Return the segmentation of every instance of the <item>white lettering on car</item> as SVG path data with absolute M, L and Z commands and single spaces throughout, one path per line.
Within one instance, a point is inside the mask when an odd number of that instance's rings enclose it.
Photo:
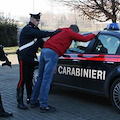
M 58 68 L 58 73 L 61 74 L 62 74 L 62 70 L 64 70 L 62 68 L 64 67 L 60 66 Z
M 76 68 L 76 76 L 80 76 L 80 69 L 78 68 Z
M 71 75 L 75 76 L 75 68 L 72 68 Z
M 96 71 L 97 70 L 92 70 L 92 79 L 96 79 L 96 73 L 97 75 Z
M 67 67 L 67 75 L 69 75 L 71 71 L 71 68 L 69 67 Z
M 103 72 L 100 70 L 98 70 L 97 75 L 97 79 L 101 79 L 102 81 L 102 76 Z
M 84 69 L 83 72 L 84 73 L 83 76 L 84 77 L 88 78 L 88 73 L 89 75 L 88 69 Z
M 107 71 L 102 70 L 104 71 L 100 70 L 91 69 L 79 68 L 74 67 L 62 66 L 58 66 L 58 73 L 61 74 L 68 75 L 72 76 L 81 77 L 92 79 L 94 79 L 105 80 L 106 72 Z

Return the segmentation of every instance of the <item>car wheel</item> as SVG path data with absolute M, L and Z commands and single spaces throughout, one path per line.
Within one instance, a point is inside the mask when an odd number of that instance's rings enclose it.
M 38 72 L 39 70 L 37 66 L 34 70 L 33 75 L 33 85 L 35 85 L 36 80 L 37 82 Z
M 33 78 L 32 83 L 33 81 L 33 85 L 34 87 L 35 83 L 37 80 L 39 70 L 38 67 L 35 67 L 33 74 Z M 51 90 L 53 86 L 54 85 L 50 85 L 50 92 Z
M 120 79 L 116 79 L 113 83 L 111 87 L 110 96 L 111 102 L 114 108 L 120 113 Z

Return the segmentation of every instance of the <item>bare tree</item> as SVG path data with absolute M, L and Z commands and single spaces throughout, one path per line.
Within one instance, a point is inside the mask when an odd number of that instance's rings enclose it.
M 116 23 L 116 21 L 120 19 L 120 14 L 119 16 L 120 10 L 120 0 L 53 0 L 51 1 L 63 3 L 65 5 L 70 7 L 71 8 L 75 10 L 78 10 L 79 11 L 79 15 L 82 16 L 84 16 L 88 18 L 89 19 L 94 19 L 98 21 L 103 22 L 110 20 L 112 20 L 112 22 Z

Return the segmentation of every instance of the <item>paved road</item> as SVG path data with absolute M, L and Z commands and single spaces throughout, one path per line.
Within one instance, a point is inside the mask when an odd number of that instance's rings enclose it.
M 54 113 L 40 113 L 40 109 L 38 108 L 30 108 L 30 105 L 27 105 L 29 109 L 27 110 L 20 110 L 15 106 L 17 106 L 16 99 L 16 89 L 17 83 L 19 79 L 19 70 L 18 63 L 16 57 L 17 56 L 9 56 L 10 60 L 15 61 L 13 62 L 12 63 L 12 68 L 10 68 L 6 66 L 4 67 L 0 66 L 0 91 L 2 95 L 3 102 L 5 110 L 13 113 L 14 115 L 14 117 L 5 119 L 0 119 L 1 120 L 120 120 L 120 114 L 117 113 L 113 108 L 111 104 L 108 99 L 105 98 L 79 92 L 74 90 L 62 88 L 63 87 L 54 87 L 51 92 L 49 96 L 49 103 L 54 106 L 56 107 L 57 111 Z M 25 98 L 26 96 L 26 91 L 25 93 Z

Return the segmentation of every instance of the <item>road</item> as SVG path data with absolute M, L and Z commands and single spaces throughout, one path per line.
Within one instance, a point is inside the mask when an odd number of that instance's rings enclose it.
M 27 110 L 20 110 L 15 106 L 17 106 L 16 97 L 16 88 L 19 78 L 19 67 L 16 55 L 10 55 L 9 58 L 12 62 L 12 68 L 10 68 L 6 66 L 4 67 L 0 66 L 0 91 L 2 95 L 3 102 L 5 110 L 13 113 L 14 115 L 14 117 L 7 119 L 0 119 L 1 120 L 120 120 L 120 114 L 117 113 L 112 106 L 109 100 L 106 98 L 93 95 L 70 89 L 68 89 L 60 87 L 53 87 L 51 92 L 50 93 L 49 98 L 49 102 L 52 106 L 56 107 L 57 111 L 54 113 L 40 113 L 40 111 L 39 107 L 37 108 L 31 108 L 29 104 L 27 105 L 29 109 Z M 24 98 L 25 104 L 26 102 L 26 90 L 25 93 Z

